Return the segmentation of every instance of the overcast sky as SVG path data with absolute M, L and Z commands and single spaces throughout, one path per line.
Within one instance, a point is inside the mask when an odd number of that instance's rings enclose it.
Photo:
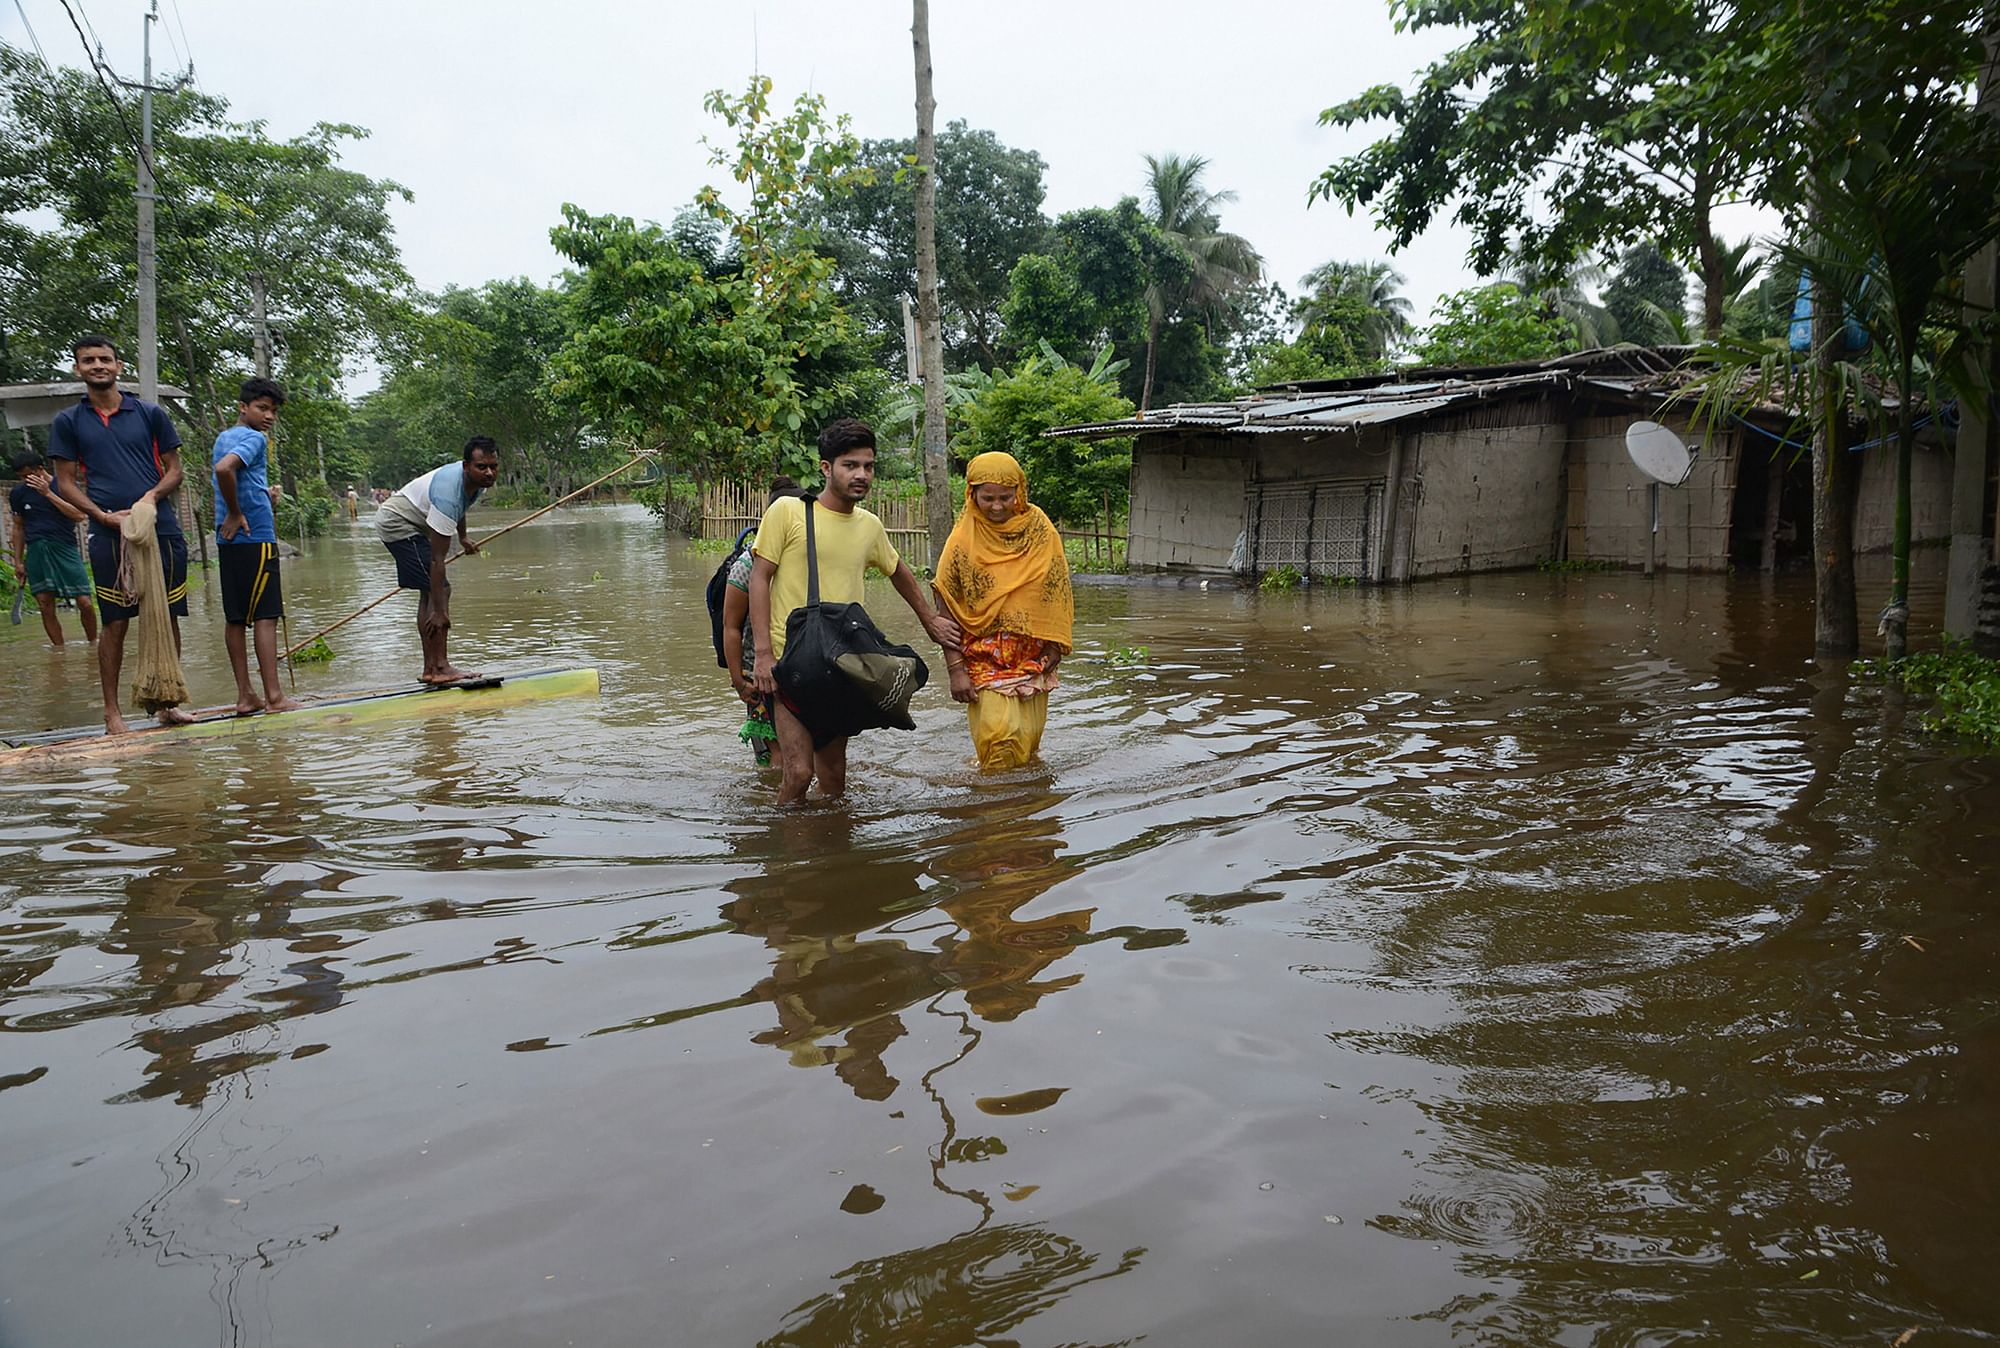
M 722 172 L 708 166 L 701 136 L 719 134 L 700 104 L 708 89 L 741 86 L 755 69 L 771 76 L 783 104 L 805 88 L 820 92 L 863 138 L 911 135 L 914 124 L 910 5 L 883 0 L 761 0 L 564 7 L 499 0 L 163 0 L 154 63 L 161 75 L 192 53 L 201 85 L 282 139 L 323 120 L 355 123 L 373 134 L 348 152 L 353 168 L 404 184 L 416 198 L 395 211 L 406 266 L 426 289 L 520 275 L 547 282 L 562 266 L 547 237 L 562 204 L 665 221 Z M 1371 136 L 1319 127 L 1319 110 L 1378 82 L 1405 82 L 1449 44 L 1439 33 L 1396 34 L 1385 0 L 1238 0 L 1228 5 L 936 1 L 931 20 L 939 125 L 958 118 L 1044 156 L 1049 215 L 1139 192 L 1145 153 L 1207 156 L 1209 185 L 1238 193 L 1222 222 L 1262 250 L 1272 278 L 1295 292 L 1299 276 L 1323 260 L 1385 257 L 1385 241 L 1368 220 L 1306 197 L 1318 171 Z M 1463 232 L 1441 225 L 1394 259 L 1421 322 L 1438 295 L 1470 283 Z M 82 0 L 109 61 L 130 79 L 139 76 L 142 0 Z M 83 50 L 59 0 L 20 0 L 45 52 L 57 64 L 82 65 Z M 20 45 L 23 21 L 11 4 L 0 10 L 0 34 Z

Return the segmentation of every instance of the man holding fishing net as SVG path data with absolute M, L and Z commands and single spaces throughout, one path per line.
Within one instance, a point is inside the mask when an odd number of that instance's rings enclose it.
M 54 462 L 60 495 L 89 516 L 89 552 L 101 622 L 98 654 L 106 733 L 116 735 L 128 730 L 119 708 L 118 691 L 128 626 L 136 615 L 149 630 L 142 638 L 133 699 L 165 724 L 184 724 L 194 719 L 177 705 L 188 699 L 179 664 L 179 618 L 187 615 L 187 551 L 171 496 L 182 482 L 178 435 L 162 408 L 120 391 L 117 382 L 123 367 L 111 338 L 92 332 L 73 343 L 74 371 L 86 386 L 86 397 L 57 415 L 49 428 L 48 457 Z

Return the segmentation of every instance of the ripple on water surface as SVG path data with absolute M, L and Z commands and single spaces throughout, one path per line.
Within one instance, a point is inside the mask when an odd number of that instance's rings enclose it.
M 2000 1332 L 1991 1279 L 1995 1034 L 1991 870 L 2000 788 L 1991 764 L 1927 742 L 1870 693 L 1800 664 L 1800 592 L 1719 578 L 1503 576 L 1385 591 L 1295 595 L 1088 588 L 1042 766 L 990 779 L 971 768 L 961 712 L 927 691 L 914 732 L 865 739 L 847 803 L 780 815 L 749 768 L 698 596 L 714 558 L 662 542 L 642 513 L 539 520 L 473 569 L 454 605 L 456 649 L 480 666 L 594 662 L 602 697 L 356 728 L 261 734 L 0 781 L 0 1184 L 10 1285 L 0 1337 L 25 1342 L 642 1342 L 905 1342 L 1890 1342 L 1911 1326 L 1968 1339 Z M 365 525 L 287 567 L 287 597 L 302 617 L 352 608 L 383 582 Z M 390 605 L 345 629 L 334 666 L 300 673 L 320 689 L 385 679 L 407 657 L 409 613 Z M 74 720 L 69 659 L 12 642 L 9 667 L 28 720 Z M 210 594 L 188 626 L 192 680 L 226 687 Z M 869 595 L 893 635 L 915 635 L 886 588 Z

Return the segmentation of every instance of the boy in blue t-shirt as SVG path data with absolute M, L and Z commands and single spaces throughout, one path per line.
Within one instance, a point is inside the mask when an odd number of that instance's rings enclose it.
M 261 377 L 247 380 L 240 389 L 238 423 L 220 434 L 213 443 L 212 462 L 216 498 L 223 512 L 216 527 L 220 584 L 226 625 L 225 642 L 238 690 L 236 713 L 297 710 L 299 704 L 284 694 L 278 675 L 277 627 L 283 613 L 274 508 L 283 491 L 268 481 L 268 435 L 286 398 L 279 384 Z M 252 690 L 248 669 L 245 628 L 254 624 L 254 641 L 264 694 L 260 700 Z

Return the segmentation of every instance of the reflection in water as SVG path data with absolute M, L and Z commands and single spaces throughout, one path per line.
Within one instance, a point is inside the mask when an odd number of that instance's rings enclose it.
M 726 886 L 736 897 L 721 913 L 739 932 L 760 938 L 772 952 L 771 971 L 747 996 L 773 1005 L 779 1023 L 753 1040 L 782 1049 L 797 1067 L 829 1066 L 862 1100 L 888 1100 L 900 1084 L 883 1062 L 885 1051 L 910 1032 L 901 1013 L 944 992 L 958 992 L 974 1014 L 991 1023 L 1013 1020 L 1049 994 L 1074 985 L 1082 974 L 1036 983 L 1039 972 L 1071 951 L 1090 928 L 1090 908 L 1021 920 L 1015 912 L 1081 868 L 1061 859 L 1060 823 L 1048 797 L 1032 795 L 951 812 L 968 820 L 938 839 L 936 854 L 922 861 L 854 845 L 855 818 L 840 807 L 777 817 L 764 832 L 738 841 L 738 853 L 756 857 L 765 869 Z
M 289 1191 L 306 1187 L 325 1170 L 319 1156 L 296 1154 L 290 1128 L 262 1121 L 255 1064 L 272 1056 L 244 1053 L 235 1072 L 216 1075 L 213 1093 L 201 1103 L 196 1117 L 159 1158 L 161 1185 L 125 1225 L 124 1242 L 164 1268 L 188 1264 L 207 1271 L 220 1327 L 217 1342 L 231 1348 L 287 1342 L 293 1335 L 280 1332 L 269 1305 L 272 1285 L 291 1257 L 338 1234 L 338 1224 L 306 1218 L 292 1206 Z M 268 1030 L 261 1036 L 267 1045 L 277 1037 Z
M 700 593 L 714 560 L 667 546 L 643 514 L 559 514 L 511 537 L 462 595 L 468 659 L 497 668 L 548 665 L 556 648 L 601 667 L 603 699 L 385 726 L 259 734 L 0 781 L 0 1343 L 709 1343 L 1160 1342 L 1574 1343 L 1990 1341 L 2000 1328 L 1990 1252 L 2000 1247 L 2000 1010 L 1991 858 L 2000 852 L 2000 768 L 1923 737 L 1890 697 L 1802 662 L 1811 617 L 1804 583 L 1609 576 L 1485 576 L 1404 590 L 1276 595 L 1087 588 L 1047 770 L 986 779 L 966 767 L 957 708 L 926 703 L 915 735 L 874 737 L 845 805 L 776 815 L 731 733 L 740 716 L 712 663 Z M 380 591 L 380 554 L 363 524 L 286 573 L 300 612 L 337 616 Z M 408 608 L 388 606 L 342 630 L 339 662 L 299 674 L 307 691 L 362 684 L 406 667 Z M 12 644 L 0 669 L 21 725 L 66 723 L 65 687 L 91 673 Z M 190 620 L 190 677 L 226 687 L 212 606 Z
M 316 865 L 320 846 L 309 838 L 279 831 L 300 812 L 285 746 L 279 744 L 252 770 L 230 772 L 170 800 L 176 826 L 202 838 L 204 846 L 184 851 L 176 864 L 137 875 L 125 886 L 126 900 L 102 949 L 132 959 L 140 1000 L 129 1008 L 137 1027 L 133 1042 L 151 1056 L 144 1083 L 124 1099 L 170 1096 L 183 1105 L 199 1107 L 216 1081 L 273 1059 L 283 1050 L 281 1036 L 259 1032 L 289 1017 L 329 1011 L 342 1002 L 345 979 L 336 952 L 349 942 L 334 933 L 311 935 L 294 919 L 294 905 L 309 891 L 356 877 Z M 248 953 L 280 951 L 274 967 L 261 969 Z M 158 830 L 162 818 L 148 801 L 150 826 Z M 228 1045 L 224 1052 L 204 1056 L 216 1044 Z
M 841 1286 L 799 1306 L 766 1345 L 825 1348 L 842 1345 L 891 1347 L 991 1342 L 1089 1284 L 1119 1277 L 1139 1267 L 1145 1247 L 1127 1249 L 1108 1266 L 1106 1256 L 1037 1224 L 999 1224 L 958 1235 L 942 1243 L 857 1263 L 836 1274 Z

